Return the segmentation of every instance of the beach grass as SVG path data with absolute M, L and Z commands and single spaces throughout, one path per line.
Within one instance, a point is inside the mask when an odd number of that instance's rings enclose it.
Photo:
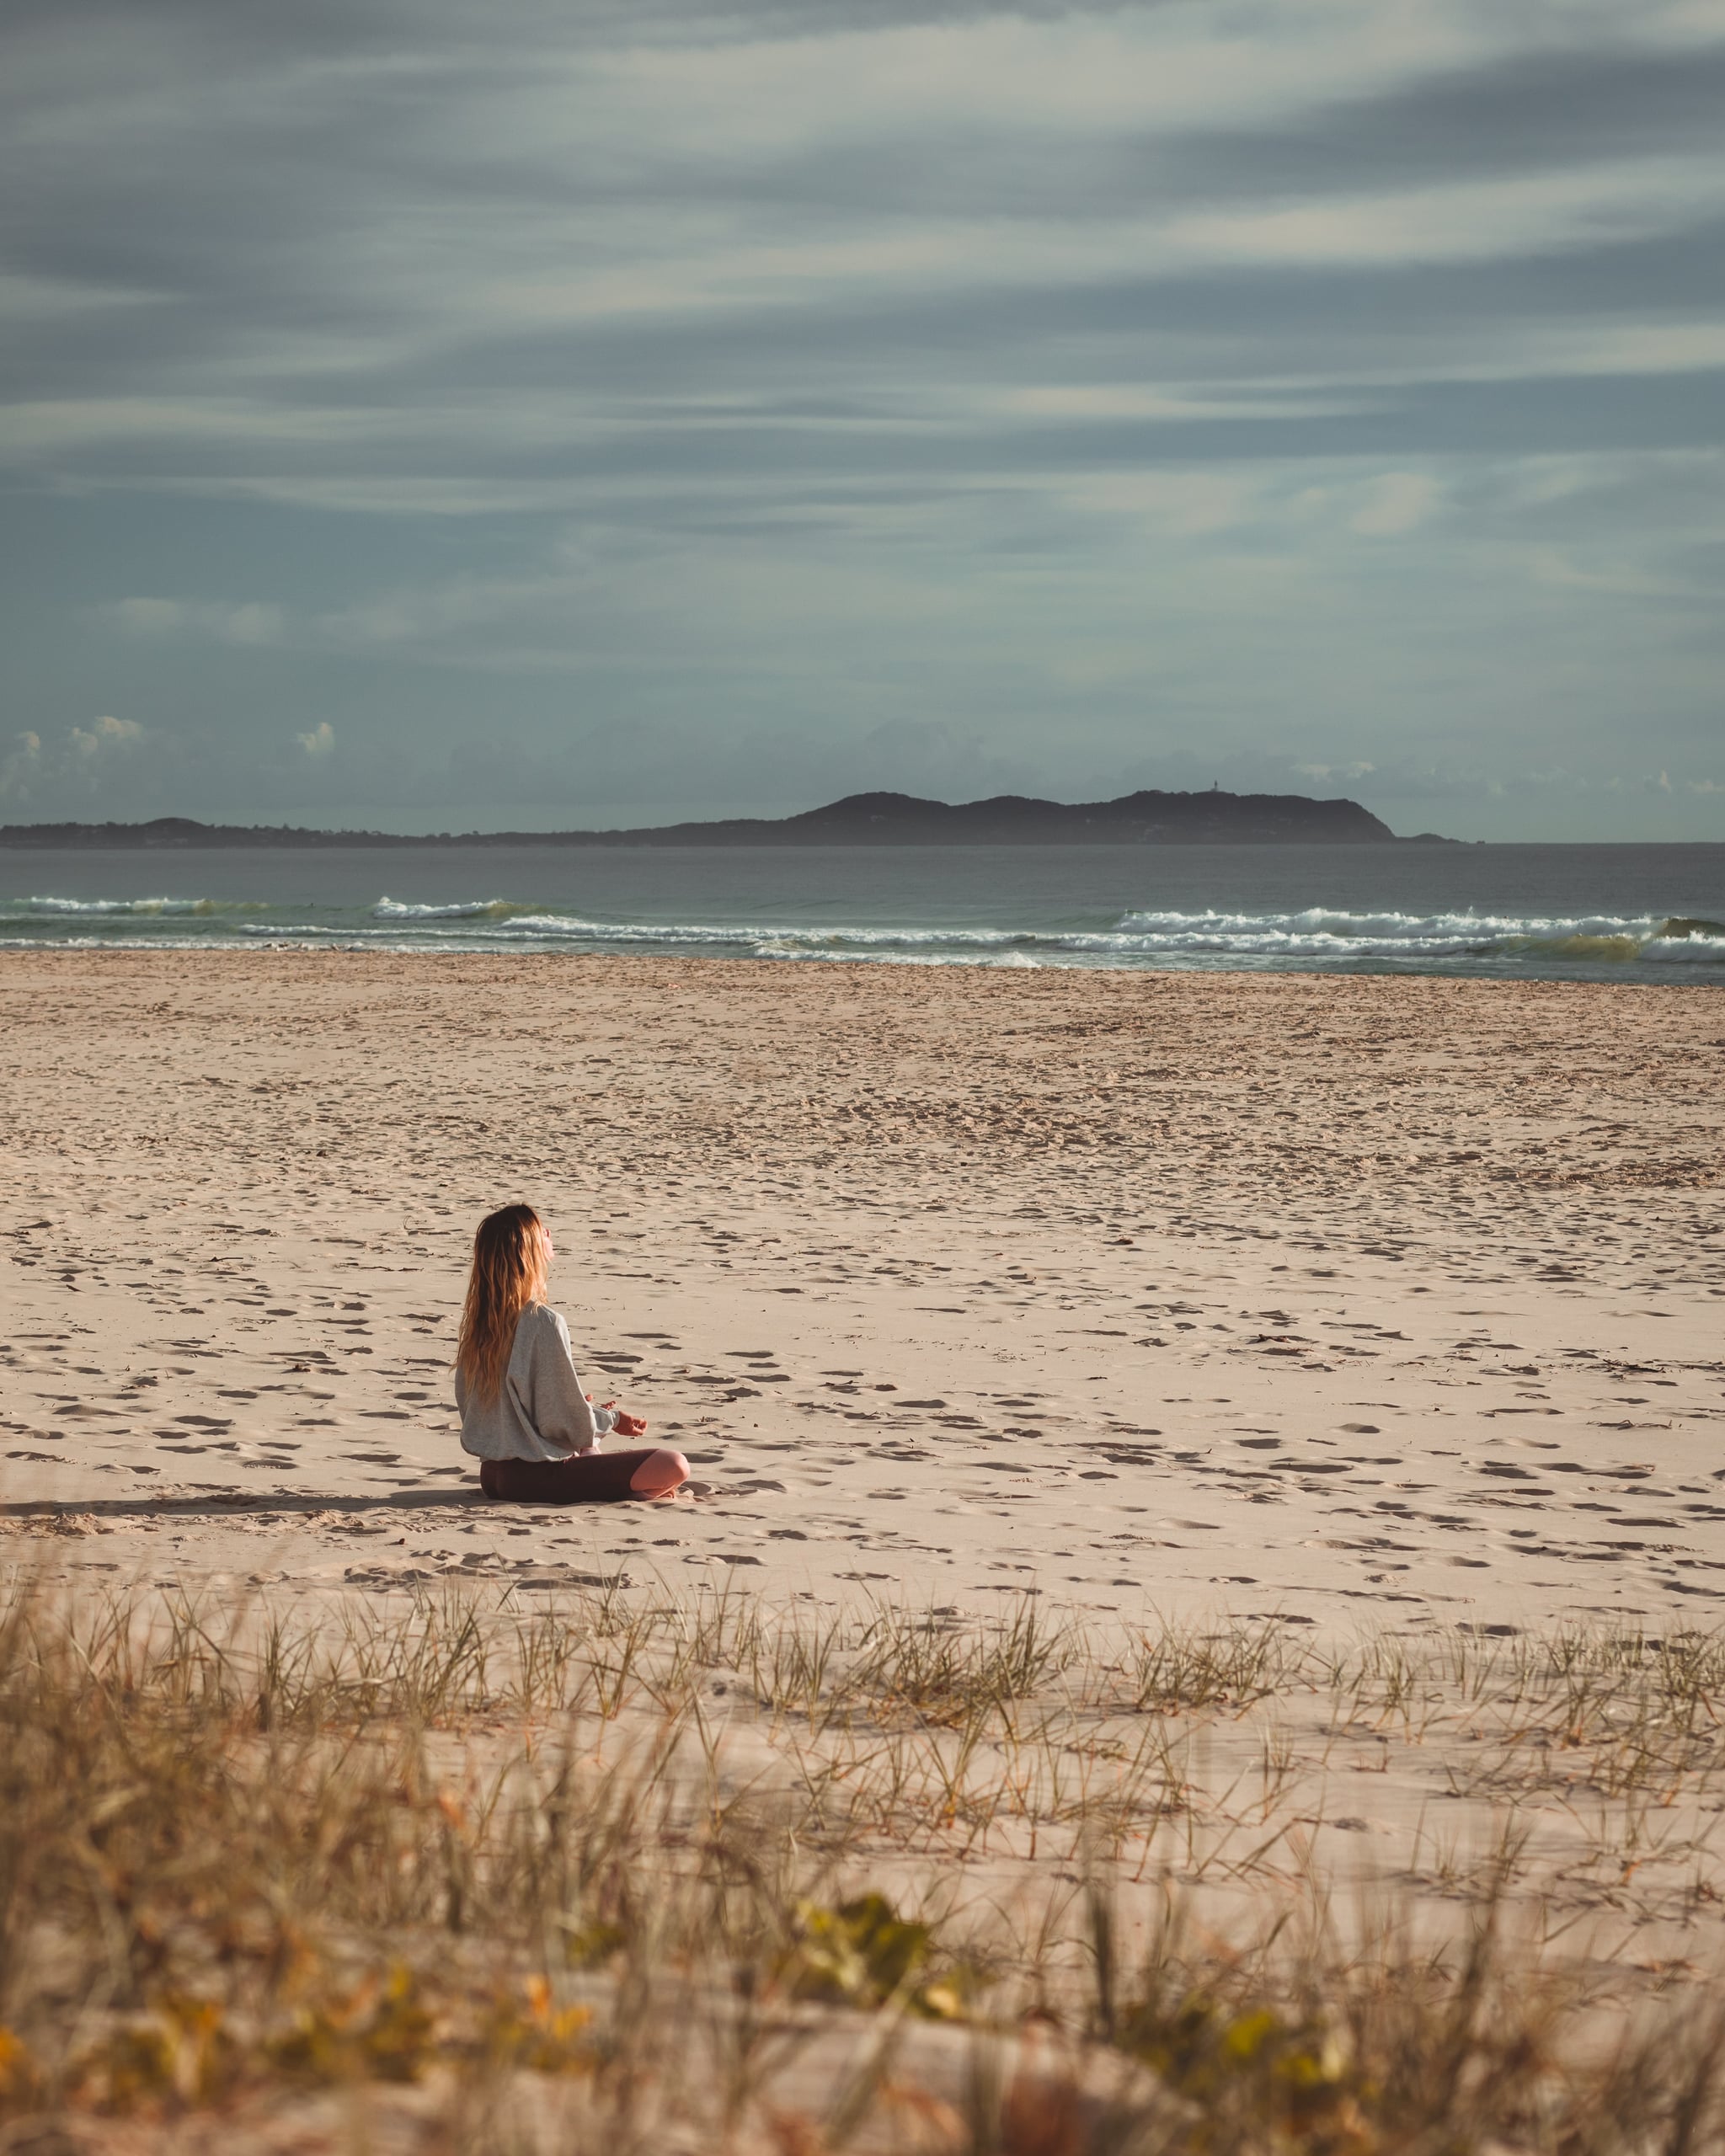
M 1279 1621 L 1101 1628 L 1026 1595 L 987 1621 L 936 1608 L 770 1606 L 739 1591 L 601 1590 L 558 1600 L 460 1591 L 305 1606 L 139 1588 L 97 1598 L 18 1573 L 0 1605 L 0 2116 L 9 2148 L 51 2129 L 86 2147 L 270 2147 L 286 2121 L 304 2148 L 821 2149 L 912 2147 L 1028 2156 L 1108 2150 L 1669 2152 L 1720 2147 L 1724 1994 L 1713 1972 L 1725 1887 L 1714 1857 L 1725 1643 L 1706 1634 L 1313 1637 Z

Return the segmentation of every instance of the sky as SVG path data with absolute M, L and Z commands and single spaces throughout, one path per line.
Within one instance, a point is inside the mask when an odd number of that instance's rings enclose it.
M 408 830 L 602 826 L 796 810 L 867 787 L 964 799 L 1007 790 L 1085 800 L 1158 785 L 1352 795 L 1402 830 L 1506 840 L 1725 838 L 1725 0 L 1209 0 L 1096 8 L 887 0 L 8 0 L 0 44 L 0 820 L 194 816 Z

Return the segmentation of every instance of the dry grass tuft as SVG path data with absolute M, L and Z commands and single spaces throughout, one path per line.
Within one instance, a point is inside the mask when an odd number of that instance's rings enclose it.
M 1103 1637 L 1025 1602 L 996 1624 L 882 1608 L 847 1617 L 777 1614 L 733 1592 L 654 1601 L 611 1592 L 528 1614 L 453 1595 L 296 1615 L 175 1596 L 74 1599 L 24 1578 L 0 1601 L 0 2137 L 96 2147 L 244 2147 L 350 2145 L 512 2152 L 583 2146 L 821 2151 L 886 2147 L 1020 2156 L 1274 2150 L 1327 2156 L 1503 2148 L 1573 2156 L 1682 2155 L 1722 2146 L 1721 1995 L 1697 1958 L 1601 1951 L 1598 1925 L 1685 1925 L 1698 1951 L 1717 1922 L 1709 1844 L 1724 1651 L 1713 1639 L 1369 1640 L 1345 1656 L 1300 1646 L 1279 1626 Z M 1425 1814 L 1348 1903 L 1316 1838 L 1343 1819 L 1325 1791 L 1342 1772 L 1387 1774 L 1392 1756 L 1496 1838 L 1443 1849 Z

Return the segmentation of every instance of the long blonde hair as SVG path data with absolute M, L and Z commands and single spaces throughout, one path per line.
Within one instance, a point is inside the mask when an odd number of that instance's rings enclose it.
M 471 1273 L 458 1336 L 456 1366 L 471 1393 L 483 1401 L 494 1401 L 499 1392 L 521 1312 L 542 1296 L 550 1263 L 550 1238 L 534 1208 L 524 1203 L 505 1207 L 483 1219 L 475 1234 Z

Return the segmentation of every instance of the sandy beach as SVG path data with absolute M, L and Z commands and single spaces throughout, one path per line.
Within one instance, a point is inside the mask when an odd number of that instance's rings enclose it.
M 516 2152 L 589 2146 L 1002 2152 L 1268 2145 L 1372 2154 L 1445 2121 L 1455 2146 L 1516 2147 L 1530 2105 L 1576 2122 L 1613 2105 L 1650 2148 L 1715 2100 L 1725 1513 L 1721 1001 L 1705 989 L 270 952 L 12 955 L 2 963 L 5 1267 L 0 1809 L 32 1849 L 0 2037 L 0 2115 L 93 2156 L 174 2150 Z M 550 1219 L 577 1358 L 694 1464 L 677 1502 L 558 1510 L 489 1503 L 457 1443 L 449 1367 L 470 1234 L 483 1209 L 524 1195 Z
M 4 1523 L 99 1578 L 371 1590 L 475 1575 L 531 1589 L 738 1574 L 772 1598 L 975 1609 L 1017 1589 L 1120 1618 L 1220 1612 L 1331 1628 L 1713 1625 L 1724 1597 L 1725 1007 L 1712 990 L 1447 981 L 269 953 L 9 954 L 2 964 Z M 691 1457 L 697 1492 L 673 1507 L 541 1511 L 486 1504 L 457 1439 L 449 1368 L 469 1235 L 483 1210 L 521 1196 L 540 1205 L 561 1252 L 554 1289 L 598 1397 L 617 1394 Z

